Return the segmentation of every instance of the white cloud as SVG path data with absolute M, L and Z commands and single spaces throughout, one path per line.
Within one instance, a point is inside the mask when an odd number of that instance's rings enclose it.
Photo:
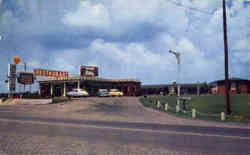
M 64 18 L 63 21 L 66 25 L 67 24 L 80 27 L 83 26 L 87 26 L 97 28 L 108 28 L 110 23 L 110 19 L 108 10 L 106 9 L 104 5 L 100 3 L 96 4 L 92 3 L 88 1 L 81 1 L 79 7 L 76 11 L 67 13 Z
M 191 8 L 200 9 L 202 11 L 207 12 L 211 12 L 218 8 L 219 7 L 220 7 L 222 3 L 220 1 L 212 0 L 201 0 L 203 1 L 199 0 L 184 0 L 182 1 L 186 1 L 187 5 L 184 6 L 187 6 Z
M 245 50 L 247 51 L 238 51 L 234 52 L 234 57 L 238 60 L 236 62 L 246 63 L 250 63 L 250 50 Z
M 246 39 L 241 40 L 237 41 L 233 48 L 234 49 L 238 49 L 236 50 L 244 49 L 242 50 L 246 49 L 250 49 L 250 40 Z
M 155 45 L 154 47 L 167 53 L 169 52 L 166 52 L 170 49 L 181 53 L 181 70 L 182 76 L 181 80 L 182 82 L 189 81 L 193 81 L 196 79 L 204 79 L 213 80 L 215 77 L 222 76 L 220 75 L 223 71 L 223 58 L 221 61 L 221 57 L 218 53 L 216 57 L 206 56 L 205 52 L 198 48 L 196 44 L 191 40 L 185 37 L 176 38 L 166 32 L 164 32 L 154 41 L 153 41 Z M 176 65 L 176 61 L 174 56 L 170 54 L 172 58 L 170 59 L 173 64 Z M 210 54 L 212 51 L 209 50 Z
M 237 13 L 238 11 L 244 8 L 244 0 L 232 0 L 232 7 L 230 9 L 230 13 L 233 14 Z
M 196 57 L 201 55 L 200 51 L 198 51 L 200 50 L 196 48 L 191 41 L 185 38 L 182 38 L 179 42 L 176 48 L 179 52 L 180 50 L 180 53 L 182 53 L 187 56 L 188 55 L 193 56 L 191 57 Z
M 154 25 L 162 27 L 169 27 L 173 32 L 178 31 L 184 31 L 188 23 L 188 18 L 186 17 L 185 8 L 177 6 L 164 0 L 151 0 L 146 2 L 146 4 L 144 0 L 136 0 L 138 1 L 130 0 L 126 1 L 120 0 L 109 2 L 103 2 L 101 1 L 98 3 L 87 1 L 80 2 L 79 8 L 75 11 L 70 12 L 65 15 L 62 21 L 65 24 L 73 26 L 87 26 L 92 28 L 103 29 L 111 35 L 116 34 L 121 34 L 125 32 L 129 31 L 130 28 L 134 28 L 135 25 L 148 23 Z
M 165 67 L 163 66 L 170 65 L 170 63 L 168 60 L 167 62 L 168 58 L 165 54 L 163 55 L 157 54 L 152 52 L 145 48 L 144 44 L 134 43 L 123 44 L 119 43 L 112 43 L 106 42 L 103 40 L 96 40 L 92 42 L 90 49 L 92 51 L 97 53 L 95 54 L 102 53 L 107 59 L 111 59 L 118 62 L 123 63 L 127 65 L 136 65 L 143 66 L 158 65 L 160 69 Z
M 151 22 L 155 19 L 154 18 L 158 11 L 158 9 L 160 6 L 161 0 L 149 1 L 146 2 L 142 0 L 133 1 L 135 0 L 129 0 L 125 1 L 121 0 L 117 0 L 112 2 L 111 7 L 108 6 L 112 12 L 111 11 L 112 17 L 113 17 L 115 22 L 136 22 L 136 23 L 145 21 L 150 22 Z
M 234 62 L 237 63 L 237 62 L 244 63 L 249 63 L 250 61 L 250 39 L 246 38 L 241 40 L 240 40 L 236 42 L 235 43 L 232 48 L 232 50 L 234 58 Z

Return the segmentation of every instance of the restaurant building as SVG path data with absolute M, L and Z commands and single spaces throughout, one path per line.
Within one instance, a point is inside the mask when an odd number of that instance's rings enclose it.
M 52 77 L 38 80 L 39 86 L 39 94 L 42 96 L 66 96 L 66 93 L 73 90 L 73 89 L 78 88 L 87 90 L 88 92 L 91 96 L 95 96 L 98 90 L 101 89 L 117 89 L 123 92 L 125 96 L 136 96 L 137 92 L 140 88 L 141 82 L 135 79 L 112 79 L 102 78 L 91 76 L 71 76 L 67 77 Z

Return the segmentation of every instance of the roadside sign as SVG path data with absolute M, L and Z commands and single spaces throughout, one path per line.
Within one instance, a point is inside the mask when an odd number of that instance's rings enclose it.
M 14 78 L 16 75 L 16 65 L 14 64 L 8 64 L 8 77 L 10 77 Z
M 80 75 L 83 76 L 95 77 L 98 76 L 99 72 L 98 74 L 98 67 L 96 66 L 85 66 L 81 65 L 80 68 Z
M 34 69 L 34 75 L 38 76 L 42 76 L 55 77 L 68 77 L 68 72 L 58 71 L 51 70 L 41 69 Z
M 15 91 L 16 87 L 16 78 L 9 78 L 8 81 L 8 90 L 11 91 Z
M 18 75 L 17 79 L 18 83 L 24 84 L 27 85 L 32 85 L 34 82 L 34 77 L 33 73 L 27 72 L 19 72 Z

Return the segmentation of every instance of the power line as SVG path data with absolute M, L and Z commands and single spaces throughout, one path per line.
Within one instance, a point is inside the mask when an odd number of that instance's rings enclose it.
M 203 10 L 193 7 L 186 6 L 180 2 L 179 2 L 172 0 L 165 0 L 167 1 L 178 6 L 183 8 L 190 9 L 190 10 L 202 13 L 210 15 L 211 15 L 215 14 L 213 12 L 215 11 L 210 11 L 212 12 L 205 10 Z

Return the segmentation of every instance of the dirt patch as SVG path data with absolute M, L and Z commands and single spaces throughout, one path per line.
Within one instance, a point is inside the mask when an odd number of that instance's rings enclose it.
M 123 109 L 121 105 L 119 104 L 110 104 L 102 103 L 98 103 L 94 105 L 92 105 L 90 106 L 91 110 L 92 108 L 94 112 L 99 112 L 114 113 L 118 113 L 122 112 L 122 108 Z
M 124 107 L 122 106 L 120 102 L 107 103 L 103 102 L 98 102 L 94 104 L 90 104 L 89 103 L 88 108 L 84 109 L 81 109 L 74 112 L 76 112 L 81 114 L 92 113 L 102 113 L 114 115 L 119 115 L 124 111 Z

